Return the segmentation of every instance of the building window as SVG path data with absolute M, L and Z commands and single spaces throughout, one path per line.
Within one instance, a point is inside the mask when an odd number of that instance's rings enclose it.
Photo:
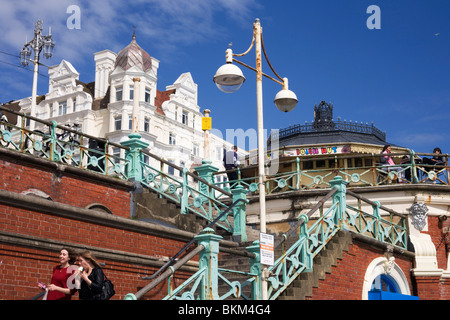
M 72 106 L 73 108 L 73 112 L 76 112 L 77 110 L 76 98 L 73 98 L 73 102 Z
M 120 87 L 116 87 L 116 101 L 120 101 L 122 100 L 123 88 L 122 86 L 118 86 Z
M 25 126 L 28 127 L 30 126 L 30 122 L 31 122 L 30 118 L 28 118 L 29 115 L 30 117 L 30 113 L 25 114 L 27 117 L 25 119 Z M 51 108 L 50 110 L 50 115 L 51 113 Z
M 146 132 L 150 132 L 150 120 L 147 116 L 145 119 L 144 117 L 144 131 Z
M 199 156 L 199 145 L 194 143 L 193 146 L 193 155 L 195 156 Z
M 172 175 L 174 175 L 174 170 L 175 170 L 173 166 L 169 165 L 168 166 L 168 173 Z M 174 161 L 172 160 L 168 160 L 170 164 L 174 164 Z
M 221 147 L 216 147 L 216 159 L 217 161 L 221 161 L 223 158 L 223 148 Z
M 149 88 L 145 88 L 145 102 L 150 103 L 150 90 Z
M 132 130 L 133 128 L 133 116 L 131 115 L 129 115 L 129 122 L 128 120 L 129 124 L 129 129 Z
M 169 136 L 169 144 L 171 145 L 175 145 L 176 143 L 175 139 L 175 135 L 172 133 L 170 133 Z
M 117 116 L 114 118 L 115 128 L 116 131 L 121 130 L 121 128 L 122 116 L 120 115 L 118 116 Z
M 180 162 L 180 167 L 183 168 L 185 167 L 185 162 L 181 161 Z M 183 176 L 183 172 L 181 169 L 179 172 L 179 176 L 182 177 Z
M 134 99 L 134 85 L 130 85 L 129 90 L 129 99 L 132 100 Z
M 182 123 L 186 125 L 188 125 L 188 112 L 184 111 L 182 113 Z
M 60 102 L 59 105 L 59 116 L 67 114 L 67 101 L 63 101 L 65 102 Z

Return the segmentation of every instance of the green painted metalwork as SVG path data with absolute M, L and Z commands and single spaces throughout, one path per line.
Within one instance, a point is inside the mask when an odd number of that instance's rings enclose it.
M 104 175 L 117 177 L 123 179 L 129 179 L 125 170 L 129 162 L 117 155 L 113 154 L 113 148 L 126 152 L 129 148 L 116 144 L 112 143 L 107 140 L 87 135 L 68 127 L 59 125 L 54 121 L 48 122 L 0 107 L 1 110 L 14 114 L 18 119 L 17 124 L 7 123 L 4 122 L 0 123 L 0 144 L 6 148 L 42 158 L 87 170 L 95 171 Z M 34 122 L 35 130 L 30 131 L 27 122 Z M 103 147 L 92 148 L 93 144 Z
M 190 173 L 187 169 L 176 166 L 158 158 L 161 164 L 171 166 L 181 173 L 181 179 L 164 171 L 164 169 L 158 169 L 147 163 L 141 162 L 142 172 L 142 178 L 141 183 L 148 188 L 156 192 L 161 196 L 171 200 L 175 203 L 180 204 L 181 208 L 180 210 L 182 214 L 187 214 L 192 213 L 200 216 L 208 221 L 212 221 L 228 208 L 228 204 L 223 201 L 219 200 L 216 194 L 223 194 L 228 199 L 232 198 L 232 194 L 225 191 Z M 233 213 L 230 211 L 228 215 L 224 216 L 217 225 L 225 230 L 233 233 L 232 219 L 227 217 Z M 200 191 L 191 181 L 195 179 L 201 181 L 203 185 Z M 156 158 L 155 156 L 145 152 L 148 156 Z
M 146 152 L 147 143 L 142 142 L 138 134 L 131 134 L 129 140 L 119 145 L 78 132 L 53 122 L 47 122 L 17 113 L 20 119 L 19 126 L 7 123 L 0 123 L 1 143 L 3 147 L 100 173 L 126 179 L 135 179 L 162 196 L 180 204 L 182 214 L 193 213 L 199 215 L 246 241 L 245 222 L 246 192 L 257 192 L 254 177 L 231 182 L 231 193 L 211 183 L 216 170 L 206 160 L 200 177 L 196 177 L 186 169 L 175 166 Z M 385 170 L 387 166 L 376 166 L 327 170 L 300 170 L 300 161 L 297 157 L 295 171 L 268 177 L 268 193 L 321 186 L 335 190 L 331 207 L 325 212 L 320 210 L 318 219 L 310 222 L 310 216 L 303 215 L 299 217 L 298 238 L 269 269 L 268 288 L 269 299 L 276 299 L 292 282 L 298 275 L 313 269 L 313 259 L 339 230 L 344 229 L 405 249 L 407 245 L 406 217 L 394 213 L 377 203 L 363 198 L 347 190 L 347 185 L 370 185 L 368 175 L 383 177 L 371 185 L 397 179 L 398 171 L 394 174 Z M 169 287 L 169 295 L 164 299 L 224 299 L 230 296 L 241 297 L 243 287 L 252 285 L 251 297 L 242 296 L 245 299 L 259 299 L 261 295 L 261 278 L 262 274 L 257 242 L 246 249 L 252 253 L 250 272 L 245 272 L 218 268 L 219 241 L 221 237 L 213 234 L 212 229 L 207 229 L 194 239 L 199 243 L 200 264 L 199 270 L 183 284 L 174 290 Z M 399 165 L 402 173 L 411 170 L 411 183 L 420 183 L 428 180 L 448 184 L 449 178 L 448 158 L 445 166 L 439 167 L 415 163 L 415 153 L 411 152 L 411 163 Z M 225 274 L 238 273 L 247 277 L 242 283 L 227 280 Z M 144 155 L 156 158 L 161 168 L 157 169 L 144 161 Z M 217 286 L 219 279 L 230 289 L 219 297 Z M 164 171 L 164 166 L 171 166 L 180 173 L 181 179 Z M 347 194 L 359 199 L 357 207 L 351 207 L 347 202 Z M 26 125 L 27 119 L 35 121 L 37 130 L 29 131 Z M 222 199 L 230 199 L 241 202 L 231 209 Z M 121 159 L 112 152 L 112 148 L 125 151 L 125 159 Z M 362 202 L 369 204 L 371 212 L 362 211 Z M 93 141 L 102 146 L 94 149 L 89 145 Z M 302 180 L 308 178 L 313 182 L 302 186 Z M 194 187 L 195 178 L 201 182 L 199 189 Z M 137 299 L 133 294 L 128 294 L 125 299 Z M 381 214 L 382 209 L 388 213 Z
M 245 242 L 247 241 L 247 234 L 246 229 L 247 231 L 246 216 L 246 203 L 247 205 L 246 197 L 247 191 L 243 186 L 238 186 L 231 190 L 233 197 L 233 202 L 237 201 L 241 199 L 245 201 L 239 202 L 233 209 L 233 235 L 235 238 L 240 238 L 240 241 Z
M 142 163 L 144 163 L 144 159 L 143 155 L 140 151 L 147 148 L 149 144 L 141 140 L 141 135 L 137 133 L 133 133 L 129 135 L 129 140 L 124 141 L 120 143 L 129 148 L 126 153 L 125 158 L 128 164 L 126 168 L 126 176 L 130 179 L 134 179 L 137 181 L 143 181 L 143 172 Z

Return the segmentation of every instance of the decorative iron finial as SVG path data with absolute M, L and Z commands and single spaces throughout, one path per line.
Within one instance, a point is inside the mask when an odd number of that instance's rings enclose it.
M 135 40 L 136 36 L 135 35 L 136 26 L 133 26 L 133 33 L 132 40 Z

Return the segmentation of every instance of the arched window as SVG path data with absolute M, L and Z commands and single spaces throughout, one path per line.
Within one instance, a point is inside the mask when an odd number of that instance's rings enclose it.
M 382 274 L 375 278 L 374 282 L 373 280 L 371 291 L 380 291 L 394 293 L 398 293 L 398 287 L 393 279 L 391 279 L 386 275 Z
M 369 265 L 366 271 L 363 287 L 362 298 L 364 300 L 386 299 L 395 300 L 418 299 L 416 296 L 411 296 L 411 293 L 407 279 L 400 267 L 395 262 L 395 258 L 391 256 L 388 260 L 386 257 L 381 257 L 373 260 Z

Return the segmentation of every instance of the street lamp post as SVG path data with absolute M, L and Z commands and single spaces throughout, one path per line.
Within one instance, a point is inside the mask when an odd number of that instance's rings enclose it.
M 260 219 L 260 233 L 266 233 L 266 217 L 265 194 L 265 170 L 264 166 L 265 160 L 265 142 L 263 126 L 263 106 L 262 83 L 262 77 L 264 76 L 282 85 L 283 89 L 275 96 L 274 102 L 278 109 L 284 112 L 288 112 L 294 109 L 298 101 L 296 95 L 288 89 L 288 79 L 279 76 L 272 67 L 268 59 L 264 48 L 262 34 L 262 28 L 259 19 L 256 19 L 253 25 L 253 38 L 250 46 L 247 51 L 241 54 L 233 54 L 230 48 L 226 50 L 226 64 L 220 67 L 217 71 L 213 79 L 219 89 L 226 93 L 231 93 L 236 91 L 241 87 L 245 80 L 245 78 L 240 68 L 232 64 L 232 62 L 238 63 L 256 72 L 257 106 L 258 158 L 259 191 Z M 252 48 L 255 44 L 256 60 L 256 68 L 247 65 L 233 58 L 233 56 L 238 57 L 246 55 Z M 267 62 L 273 72 L 279 80 L 267 75 L 262 72 L 262 53 L 263 51 Z M 266 277 L 263 277 L 263 299 L 267 301 L 267 284 Z
M 34 66 L 33 84 L 32 93 L 32 97 L 30 115 L 33 117 L 35 117 L 37 86 L 37 80 L 39 60 L 40 54 L 43 48 L 44 57 L 48 59 L 52 57 L 55 44 L 52 40 L 51 31 L 49 27 L 49 35 L 46 36 L 42 35 L 42 20 L 38 20 L 35 25 L 34 38 L 30 42 L 26 43 L 20 53 L 21 64 L 25 67 L 29 64 L 29 61 L 33 62 Z M 30 47 L 34 52 L 34 59 L 32 60 L 30 59 L 31 53 Z M 32 131 L 34 128 L 34 122 L 30 122 L 30 130 Z

